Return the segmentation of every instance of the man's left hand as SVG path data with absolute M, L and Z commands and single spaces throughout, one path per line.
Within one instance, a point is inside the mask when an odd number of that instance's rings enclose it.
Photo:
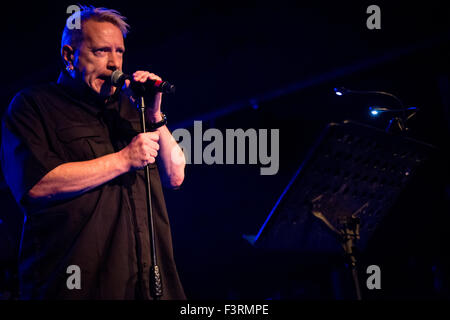
M 160 92 L 156 92 L 146 96 L 146 115 L 147 121 L 154 123 L 162 121 L 161 111 L 161 107 L 162 93 Z M 140 82 L 144 83 L 148 80 L 157 80 L 162 81 L 162 79 L 157 75 L 153 73 L 146 71 L 138 70 L 132 74 L 134 82 Z M 128 88 L 130 84 L 130 80 L 126 80 L 126 87 Z

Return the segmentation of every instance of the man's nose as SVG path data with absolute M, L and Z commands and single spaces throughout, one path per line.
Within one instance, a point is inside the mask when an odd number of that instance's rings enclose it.
M 119 56 L 113 52 L 109 54 L 108 59 L 108 63 L 107 67 L 108 69 L 113 71 L 121 68 L 121 60 Z

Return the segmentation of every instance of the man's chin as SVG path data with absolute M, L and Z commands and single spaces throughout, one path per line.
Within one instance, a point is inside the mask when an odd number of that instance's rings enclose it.
M 116 89 L 115 87 L 110 85 L 105 84 L 103 85 L 102 85 L 99 91 L 98 90 L 99 95 L 106 98 L 114 94 L 114 93 Z

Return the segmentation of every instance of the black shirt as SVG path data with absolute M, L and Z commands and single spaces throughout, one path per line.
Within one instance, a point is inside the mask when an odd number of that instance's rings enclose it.
M 127 145 L 140 131 L 139 113 L 125 94 L 121 93 L 115 95 L 106 103 L 99 100 L 99 96 L 87 86 L 62 73 L 58 82 L 34 87 L 21 91 L 14 98 L 3 118 L 1 160 L 5 179 L 25 215 L 19 262 L 20 293 L 22 299 L 151 299 L 149 291 L 149 269 L 151 265 L 144 170 L 129 172 L 71 199 L 55 201 L 45 205 L 33 203 L 27 200 L 27 192 L 46 174 L 63 163 L 90 160 L 118 151 Z M 152 204 L 156 234 L 156 246 L 164 293 L 163 299 L 185 299 L 173 257 L 170 226 L 157 166 L 153 164 L 150 169 Z M 81 271 L 81 289 L 69 289 L 66 282 L 71 273 L 66 272 L 70 265 L 77 265 Z

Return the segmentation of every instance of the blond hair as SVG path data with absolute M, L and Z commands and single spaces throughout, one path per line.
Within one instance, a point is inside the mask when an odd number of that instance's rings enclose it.
M 125 39 L 129 29 L 129 25 L 125 22 L 126 18 L 117 11 L 112 9 L 102 8 L 104 7 L 98 8 L 91 6 L 77 5 L 82 10 L 74 12 L 67 20 L 63 32 L 61 44 L 61 50 L 64 45 L 69 45 L 74 48 L 78 48 L 83 39 L 82 29 L 83 23 L 89 20 L 93 20 L 99 22 L 109 22 L 118 27 Z M 73 21 L 78 18 L 80 22 L 80 29 L 74 28 L 72 29 L 68 28 L 68 21 Z

